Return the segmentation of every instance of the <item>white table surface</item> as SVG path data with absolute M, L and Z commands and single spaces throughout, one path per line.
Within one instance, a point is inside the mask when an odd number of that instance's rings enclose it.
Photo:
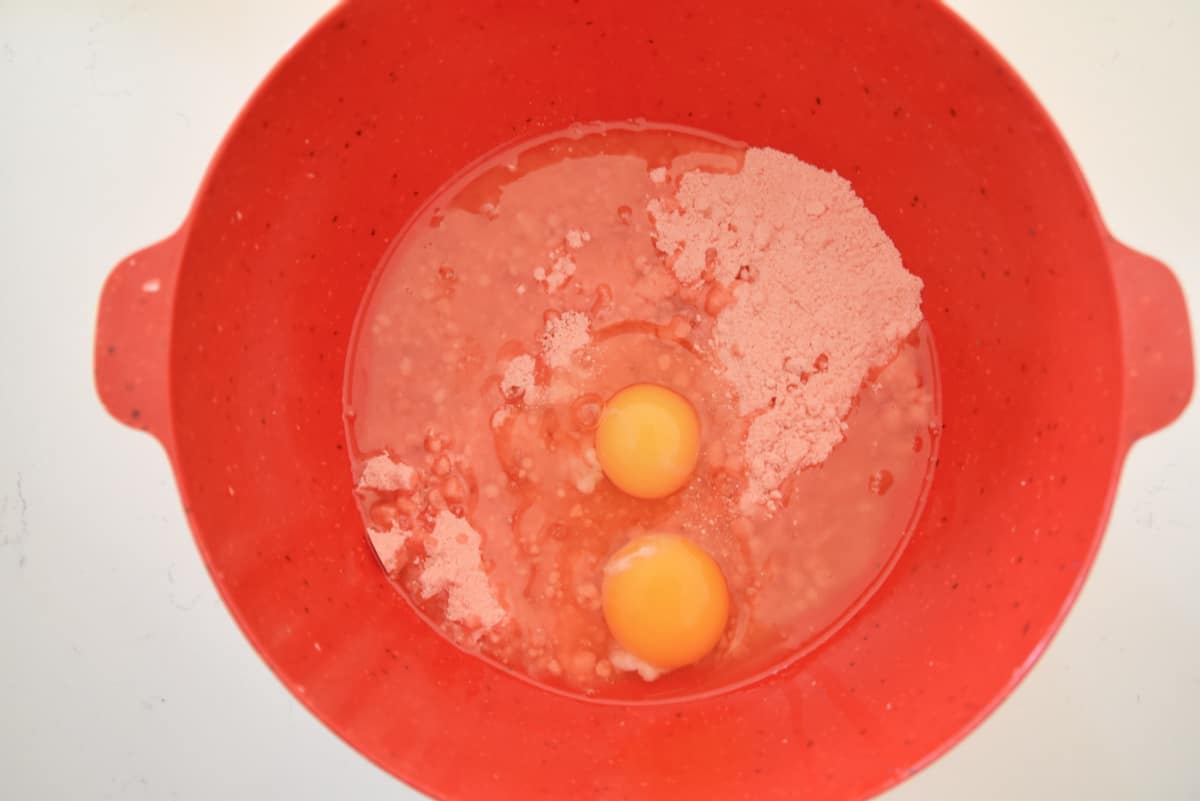
M 93 394 L 90 361 L 94 308 L 104 275 L 124 254 L 171 231 L 182 218 L 218 140 L 263 74 L 327 7 L 329 0 L 0 0 L 0 365 L 0 542 L 0 799 L 415 799 L 419 797 L 356 754 L 301 708 L 258 660 L 221 604 L 194 549 L 164 456 L 155 443 L 107 419 Z M 887 796 L 888 801 L 1079 801 L 1200 798 L 1200 749 L 1194 727 L 1200 712 L 1200 512 L 1194 482 L 1200 475 L 1200 412 L 1195 405 L 1175 427 L 1135 447 L 1126 467 L 1106 542 L 1079 603 L 1038 667 L 997 713 L 947 756 Z M 954 0 L 950 3 L 987 35 L 1029 81 L 1065 131 L 1115 233 L 1171 264 L 1200 311 L 1200 1 L 1183 0 Z

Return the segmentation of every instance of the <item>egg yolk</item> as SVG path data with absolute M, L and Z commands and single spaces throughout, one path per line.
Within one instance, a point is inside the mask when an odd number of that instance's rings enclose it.
M 695 663 L 709 653 L 721 638 L 728 618 L 729 598 L 726 582 L 718 565 L 708 553 L 691 541 L 677 535 L 653 534 L 634 539 L 610 558 L 605 567 L 602 591 L 603 613 L 610 631 L 621 647 L 642 661 L 658 669 L 669 670 Z
M 618 488 L 632 496 L 647 499 L 662 498 L 680 489 L 692 474 L 699 455 L 699 418 L 693 406 L 681 395 L 663 386 L 652 384 L 636 384 L 619 391 L 605 405 L 601 413 L 595 440 L 597 458 L 604 473 Z

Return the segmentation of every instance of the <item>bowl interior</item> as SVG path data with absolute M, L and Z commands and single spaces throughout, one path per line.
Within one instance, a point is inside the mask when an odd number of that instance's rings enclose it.
M 494 5 L 479 2 L 409 6 L 351 1 L 326 18 L 277 69 L 235 125 L 195 207 L 179 281 L 171 364 L 174 459 L 197 539 L 223 595 L 256 648 L 302 701 L 363 754 L 421 789 L 443 798 L 851 799 L 864 797 L 905 777 L 953 742 L 1006 693 L 1047 639 L 1074 593 L 1098 541 L 1117 460 L 1120 362 L 1112 284 L 1095 211 L 1064 144 L 1026 89 L 983 42 L 938 4 L 840 0 L 676 5 L 619 2 Z M 941 359 L 945 430 L 930 498 L 912 541 L 886 584 L 854 619 L 819 650 L 753 687 L 698 701 L 631 708 L 574 701 L 536 689 L 456 650 L 421 622 L 378 570 L 355 509 L 340 419 L 346 343 L 363 290 L 391 238 L 425 199 L 469 161 L 507 141 L 578 121 L 640 118 L 687 125 L 788 152 L 849 178 L 925 285 L 924 305 Z

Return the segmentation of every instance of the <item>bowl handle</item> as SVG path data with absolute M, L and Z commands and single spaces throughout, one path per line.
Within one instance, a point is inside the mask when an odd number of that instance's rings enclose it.
M 186 234 L 183 228 L 171 236 L 124 259 L 110 273 L 102 290 L 97 320 L 94 350 L 94 376 L 97 392 L 107 411 L 121 423 L 149 432 L 167 446 L 168 420 L 168 356 L 176 279 Z
M 1125 439 L 1128 444 L 1169 424 L 1179 416 L 1187 405 L 1192 392 L 1194 365 L 1188 315 L 1182 288 L 1170 270 L 1160 261 L 1132 249 L 1113 239 L 1109 245 L 1118 295 L 1126 373 Z

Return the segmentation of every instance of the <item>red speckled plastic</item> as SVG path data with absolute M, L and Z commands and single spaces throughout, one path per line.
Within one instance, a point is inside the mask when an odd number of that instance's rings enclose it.
M 937 3 L 838 0 L 797 3 L 467 2 L 449 3 L 349 2 L 322 21 L 271 75 L 232 129 L 179 233 L 117 266 L 103 292 L 96 342 L 96 384 L 116 418 L 154 433 L 170 454 L 200 551 L 250 642 L 304 704 L 368 758 L 430 795 L 445 799 L 844 800 L 868 797 L 908 776 L 956 742 L 1002 700 L 1044 648 L 1080 587 L 1099 543 L 1122 460 L 1132 440 L 1170 422 L 1190 397 L 1193 363 L 1183 295 L 1166 268 L 1112 240 L 1063 141 L 1025 86 L 981 39 Z M 689 125 L 788 152 L 849 177 L 925 285 L 924 308 L 940 348 L 945 428 L 930 500 L 910 546 L 883 587 L 857 616 L 817 652 L 751 688 L 696 702 L 636 707 L 595 705 L 543 692 L 458 651 L 425 625 L 385 580 L 364 538 L 352 495 L 341 421 L 341 380 L 351 326 L 364 286 L 393 235 L 415 209 L 462 166 L 504 142 L 585 120 L 635 118 Z

